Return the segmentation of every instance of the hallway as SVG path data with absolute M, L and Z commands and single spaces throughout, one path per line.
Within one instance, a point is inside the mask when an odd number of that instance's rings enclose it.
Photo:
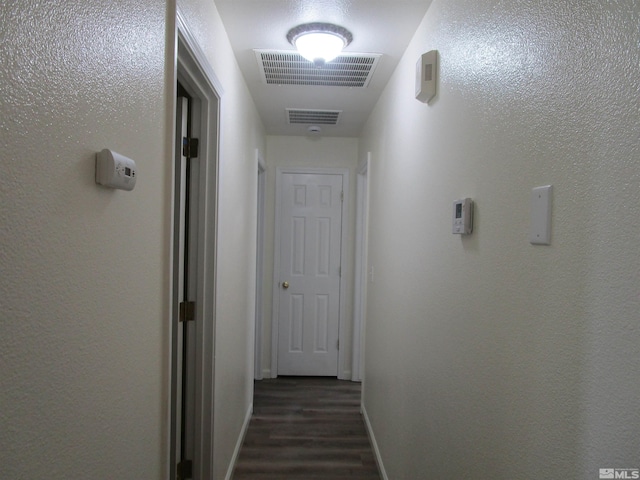
M 0 296 L 1 302 L 0 479 L 63 480 L 67 478 L 173 480 L 190 466 L 195 480 L 231 480 L 237 464 L 235 480 L 340 479 L 385 479 L 598 479 L 601 468 L 632 474 L 640 463 L 640 135 L 640 0 L 501 1 L 497 0 L 147 0 L 115 2 L 104 0 L 17 0 L 1 2 L 0 137 L 3 146 L 0 181 Z M 321 271 L 340 277 L 338 366 L 332 376 L 363 379 L 362 385 L 325 379 L 285 378 L 254 383 L 254 378 L 277 376 L 281 313 L 295 293 L 280 260 L 288 253 L 276 240 L 281 172 L 297 169 L 319 173 L 348 171 L 339 199 L 344 207 L 340 259 Z M 343 56 L 360 59 L 372 75 L 358 87 L 267 83 L 268 61 L 310 69 L 295 52 L 288 33 L 309 23 L 331 23 L 353 34 Z M 106 148 L 135 162 L 135 189 L 125 191 L 96 183 L 96 156 Z M 459 199 L 474 201 L 471 234 L 453 233 Z M 178 81 L 193 98 L 186 138 L 178 129 Z M 300 295 L 288 307 L 329 318 L 325 293 L 304 304 Z M 297 217 L 295 242 L 338 234 L 329 221 L 318 236 Z M 176 157 L 198 139 L 198 157 L 177 167 Z M 319 262 L 310 255 L 296 257 L 295 276 Z M 350 65 L 348 77 L 359 77 L 359 64 L 338 62 L 324 69 L 339 74 L 338 64 Z M 427 81 L 436 87 L 435 96 L 424 104 L 422 87 Z M 178 390 L 178 371 L 196 364 Z M 305 185 L 299 185 L 294 202 L 306 204 Z M 200 260 L 184 262 L 183 242 Z M 186 196 L 186 163 L 195 178 Z M 124 181 L 127 172 L 113 163 L 112 174 Z M 189 200 L 189 216 L 175 207 Z M 333 350 L 333 338 L 317 346 Z
M 233 480 L 306 480 L 313 479 L 336 480 L 379 480 L 379 476 L 372 451 L 359 408 L 361 384 L 322 377 L 282 377 L 255 382 L 254 411 L 235 469 Z

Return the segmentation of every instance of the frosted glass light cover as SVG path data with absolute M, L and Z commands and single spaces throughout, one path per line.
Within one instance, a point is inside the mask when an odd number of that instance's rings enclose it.
M 335 59 L 341 52 L 345 45 L 344 40 L 340 37 L 331 33 L 311 33 L 302 35 L 295 40 L 295 46 L 301 55 L 310 62 L 314 62 L 318 59 L 322 59 L 325 63 Z

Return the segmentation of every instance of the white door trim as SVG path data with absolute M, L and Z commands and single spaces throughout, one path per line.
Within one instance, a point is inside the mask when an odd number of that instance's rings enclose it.
M 198 380 L 196 387 L 196 417 L 195 450 L 193 468 L 194 478 L 213 478 L 213 432 L 215 333 L 217 244 L 219 144 L 220 103 L 223 92 L 217 77 L 187 25 L 184 16 L 178 7 L 176 12 L 175 39 L 175 72 L 174 81 L 179 81 L 193 98 L 197 115 L 192 124 L 198 131 L 200 143 L 199 164 L 199 187 L 197 243 L 197 258 L 198 268 L 196 284 L 196 376 Z M 170 347 L 171 375 L 169 392 L 170 398 L 168 440 L 170 452 L 168 470 L 170 480 L 176 476 L 174 380 L 176 376 L 174 358 L 178 308 L 172 286 L 171 303 Z M 172 158 L 172 171 L 171 186 L 175 185 L 175 162 Z M 171 205 L 174 205 L 175 190 L 171 191 Z M 174 118 L 176 97 L 173 89 Z M 175 273 L 172 268 L 171 275 L 171 286 Z M 173 236 L 169 250 L 173 252 Z M 172 152 L 176 150 L 174 138 Z
M 349 170 L 345 168 L 315 168 L 277 167 L 276 172 L 276 186 L 274 252 L 274 266 L 273 289 L 272 295 L 273 299 L 272 315 L 271 378 L 277 378 L 278 337 L 279 301 L 280 230 L 281 208 L 279 200 L 282 184 L 282 176 L 286 174 L 322 174 L 343 175 L 343 190 L 344 194 L 342 206 L 341 245 L 341 264 L 342 272 L 340 286 L 339 340 L 341 346 L 338 351 L 338 365 L 337 378 L 346 380 L 350 375 L 344 371 L 345 357 L 344 353 L 346 322 L 345 314 L 346 310 L 346 284 L 344 272 L 348 264 L 347 255 L 348 250 L 347 245 L 349 182 Z
M 192 61 L 193 65 L 199 72 L 198 76 L 203 81 L 209 84 L 209 88 L 213 92 L 220 98 L 224 95 L 224 90 L 221 83 L 207 59 L 205 54 L 199 45 L 195 37 L 188 26 L 185 15 L 182 13 L 181 8 L 177 5 L 176 16 L 176 23 L 178 43 L 182 42 L 187 49 Z M 181 58 L 178 51 L 178 59 Z
M 368 215 L 369 202 L 368 185 L 369 172 L 371 157 L 371 152 L 367 152 L 367 157 L 359 166 L 357 170 L 356 213 L 355 265 L 354 311 L 352 359 L 352 381 L 362 381 L 364 365 L 364 349 L 363 342 L 366 311 L 367 261 Z
M 263 318 L 263 274 L 264 252 L 264 222 L 266 179 L 266 167 L 265 162 L 259 150 L 260 149 L 256 149 L 256 160 L 258 172 L 257 199 L 257 224 L 256 279 L 256 295 L 255 318 L 254 347 L 254 379 L 259 380 L 263 379 L 262 362 L 262 348 L 263 336 L 262 332 Z

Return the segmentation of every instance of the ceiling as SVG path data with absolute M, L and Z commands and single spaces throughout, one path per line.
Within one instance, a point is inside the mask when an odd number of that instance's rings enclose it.
M 237 60 L 266 129 L 268 135 L 306 135 L 311 124 L 320 126 L 322 136 L 357 137 L 428 8 L 432 0 L 216 0 L 216 4 L 224 24 Z M 285 38 L 288 31 L 295 26 L 311 22 L 328 22 L 347 28 L 353 35 L 353 42 L 344 50 L 346 59 L 350 54 L 381 54 L 366 87 L 267 84 L 261 71 L 255 50 L 295 51 Z M 302 109 L 307 114 L 316 110 L 339 111 L 337 125 L 310 123 L 289 123 L 288 109 Z

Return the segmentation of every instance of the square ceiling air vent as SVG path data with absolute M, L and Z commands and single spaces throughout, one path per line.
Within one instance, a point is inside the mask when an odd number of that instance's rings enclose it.
M 287 122 L 290 124 L 305 124 L 328 125 L 337 125 L 342 111 L 338 110 L 302 109 L 286 108 L 287 118 Z
M 294 51 L 254 50 L 263 80 L 268 84 L 285 85 L 329 86 L 350 87 L 366 87 L 369 82 L 381 55 L 377 54 L 367 54 L 343 53 L 335 59 L 320 68 L 316 68 L 313 64 Z

